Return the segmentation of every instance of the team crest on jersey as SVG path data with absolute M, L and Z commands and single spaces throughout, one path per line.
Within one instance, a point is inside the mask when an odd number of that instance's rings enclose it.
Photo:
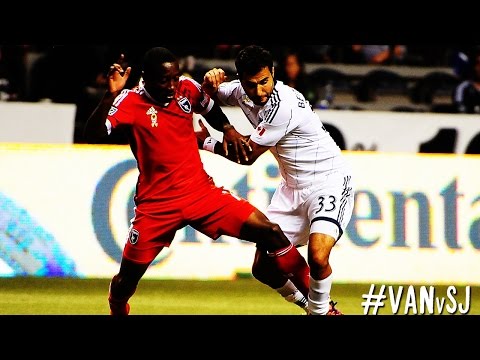
M 110 106 L 112 107 L 109 110 L 108 115 L 111 116 L 115 114 L 118 110 L 119 109 L 114 106 Z
M 139 233 L 137 229 L 131 228 L 129 233 L 128 240 L 132 245 L 135 245 L 138 241 L 139 237 Z
M 242 97 L 241 101 L 246 105 L 253 106 L 255 105 L 253 103 L 245 93 Z
M 150 115 L 151 122 L 151 126 L 154 127 L 158 127 L 157 117 L 157 113 L 158 113 L 156 109 L 153 106 L 149 108 L 149 110 L 145 113 L 148 115 Z
M 177 101 L 181 109 L 186 113 L 191 113 L 192 109 L 191 103 L 189 101 L 186 97 L 181 97 L 183 98 L 179 98 Z

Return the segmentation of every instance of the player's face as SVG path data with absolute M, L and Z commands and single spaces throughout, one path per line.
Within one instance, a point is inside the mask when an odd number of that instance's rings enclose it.
M 144 78 L 145 82 L 145 87 L 150 96 L 152 96 L 158 103 L 170 103 L 174 98 L 177 87 L 179 82 L 179 78 L 181 74 L 178 62 L 167 62 L 162 64 L 158 69 L 151 77 Z
M 261 106 L 265 105 L 273 91 L 274 86 L 274 82 L 273 75 L 268 67 L 264 67 L 263 69 L 253 76 L 245 75 L 241 81 L 242 86 L 246 93 L 248 97 L 252 100 L 254 104 Z

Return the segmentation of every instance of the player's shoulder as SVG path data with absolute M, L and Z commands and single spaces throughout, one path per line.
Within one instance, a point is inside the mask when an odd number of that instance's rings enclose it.
M 123 89 L 119 94 L 117 97 L 118 98 L 122 98 L 124 99 L 128 98 L 130 99 L 135 98 L 139 96 L 142 96 L 145 92 L 143 87 L 136 86 L 130 89 Z
M 296 98 L 297 94 L 295 93 L 299 92 L 294 88 L 286 84 L 281 81 L 277 81 L 274 87 L 274 90 L 283 98 Z
M 181 75 L 179 79 L 179 87 L 190 88 L 194 88 L 198 90 L 199 91 L 201 91 L 201 84 L 197 81 L 189 76 Z
M 130 89 L 125 89 L 121 90 L 119 94 L 117 95 L 113 104 L 114 107 L 127 106 L 131 106 L 131 104 L 136 102 L 138 98 L 139 94 L 138 89 L 134 88 Z
M 284 108 L 294 106 L 296 106 L 298 102 L 298 98 L 303 96 L 296 90 L 280 81 L 277 81 L 274 87 L 271 98 L 271 104 L 274 106 L 280 106 L 280 105 Z
M 220 84 L 220 89 L 227 89 L 230 91 L 228 92 L 239 91 L 243 91 L 243 88 L 239 79 L 232 79 L 234 80 L 226 81 Z

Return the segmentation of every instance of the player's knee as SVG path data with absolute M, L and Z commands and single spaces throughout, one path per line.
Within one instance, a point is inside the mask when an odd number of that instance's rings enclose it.
M 262 279 L 263 281 L 265 274 L 265 268 L 264 264 L 265 260 L 263 256 L 265 252 L 261 250 L 259 250 L 257 245 L 257 251 L 256 251 L 254 260 L 251 268 L 252 274 L 253 277 L 263 283 Z
M 264 264 L 260 263 L 254 263 L 252 266 L 252 275 L 255 279 L 264 284 L 274 289 L 282 287 L 286 283 L 286 278 L 274 268 L 270 268 Z
M 258 248 L 268 251 L 274 251 L 287 246 L 291 243 L 287 239 L 279 225 L 268 220 L 265 215 L 257 211 L 252 216 L 244 225 L 241 230 L 240 235 L 241 238 L 256 243 Z
M 311 268 L 312 269 L 317 270 L 321 270 L 327 268 L 329 264 L 329 259 L 328 254 L 318 252 L 311 254 L 308 255 L 308 261 Z

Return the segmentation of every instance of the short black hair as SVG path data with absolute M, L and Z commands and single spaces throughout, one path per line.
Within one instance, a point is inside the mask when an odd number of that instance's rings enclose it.
M 267 66 L 271 72 L 273 68 L 273 57 L 271 53 L 267 50 L 260 46 L 256 45 L 249 45 L 240 50 L 236 58 L 235 63 L 237 73 L 239 78 L 242 79 L 244 75 L 254 75 Z
M 164 47 L 153 47 L 146 52 L 144 56 L 143 63 L 143 74 L 148 77 L 150 73 L 151 74 L 156 74 L 158 71 L 161 64 L 168 62 L 177 62 L 178 58 L 168 49 Z

